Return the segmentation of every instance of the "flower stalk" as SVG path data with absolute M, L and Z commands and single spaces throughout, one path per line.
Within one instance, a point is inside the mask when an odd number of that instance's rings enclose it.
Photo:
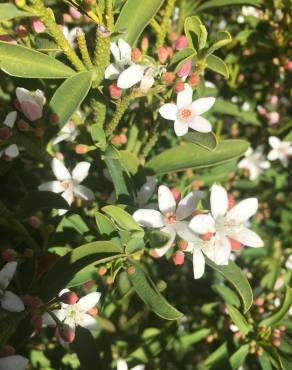
M 162 46 L 163 46 L 169 27 L 169 22 L 175 3 L 176 0 L 168 0 L 163 16 L 160 28 L 161 28 L 161 32 L 157 34 L 156 49 L 157 49 Z
M 93 67 L 88 50 L 85 36 L 84 32 L 80 29 L 78 29 L 77 34 L 77 41 L 78 45 L 82 58 L 83 61 L 87 69 L 91 70 Z

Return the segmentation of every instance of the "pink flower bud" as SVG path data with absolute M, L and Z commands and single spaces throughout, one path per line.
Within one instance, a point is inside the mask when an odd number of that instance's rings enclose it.
M 20 25 L 18 26 L 16 31 L 19 37 L 22 38 L 27 36 L 28 34 L 26 27 L 22 25 Z
M 261 297 L 257 297 L 255 301 L 255 304 L 258 306 L 263 306 L 265 302 L 263 298 Z
M 88 291 L 94 287 L 95 283 L 95 282 L 94 280 L 91 280 L 87 281 L 87 282 L 83 284 L 83 289 L 86 291 Z
M 28 131 L 30 127 L 28 123 L 24 120 L 23 119 L 19 119 L 17 122 L 17 126 L 20 131 Z
M 190 60 L 188 61 L 182 65 L 182 66 L 177 73 L 178 76 L 180 77 L 184 77 L 189 75 L 191 71 L 192 65 L 192 61 Z
M 131 57 L 132 61 L 137 62 L 141 61 L 142 55 L 141 50 L 138 48 L 134 48 L 133 50 L 132 48 Z
M 58 123 L 60 119 L 58 115 L 56 114 L 51 114 L 49 118 L 50 123 L 54 124 L 52 125 L 58 124 Z
M 76 144 L 75 151 L 78 154 L 83 154 L 87 153 L 88 149 L 87 145 L 82 144 L 78 144 L 77 146 Z
M 114 135 L 111 141 L 113 145 L 117 145 L 121 144 L 121 142 L 120 135 Z
M 234 239 L 230 238 L 229 237 L 229 241 L 231 245 L 231 249 L 234 251 L 236 251 L 240 250 L 241 246 L 241 243 Z
M 1 258 L 6 261 L 8 262 L 12 261 L 16 258 L 17 254 L 18 253 L 14 250 L 16 249 L 11 248 L 7 248 L 1 252 Z
M 174 72 L 165 72 L 162 77 L 162 82 L 167 85 L 167 84 L 171 84 L 175 80 L 175 76 L 176 77 Z
M 63 21 L 64 23 L 68 23 L 72 22 L 72 18 L 70 14 L 66 13 L 64 13 L 63 16 Z
M 17 41 L 10 36 L 8 35 L 0 35 L 0 41 L 2 41 L 12 44 L 17 44 Z
M 70 5 L 69 12 L 72 17 L 72 18 L 76 19 L 80 19 L 82 16 L 82 14 L 75 8 L 71 6 Z
M 72 343 L 74 341 L 75 337 L 75 331 L 67 325 L 63 325 L 62 327 L 58 329 L 58 333 L 60 337 L 64 342 L 68 343 Z
M 40 329 L 42 326 L 42 322 L 43 324 L 41 316 L 35 315 L 31 318 L 30 322 L 32 326 L 35 330 Z
M 109 89 L 109 93 L 111 97 L 111 98 L 115 99 L 119 99 L 121 97 L 122 93 L 122 89 L 121 89 L 117 86 L 118 85 L 114 83 L 110 85 L 109 84 L 108 91 Z
M 292 60 L 289 60 L 286 65 L 286 70 L 290 71 L 291 73 L 292 69 Z
M 39 227 L 41 223 L 40 219 L 36 216 L 30 216 L 28 220 L 29 225 L 34 228 L 38 228 Z
M 127 142 L 127 136 L 125 134 L 121 134 L 120 136 L 120 140 L 122 144 L 128 143 Z
M 166 48 L 165 47 L 162 47 L 158 48 L 157 52 L 158 58 L 161 63 L 165 63 L 167 61 L 169 54 L 168 56 L 168 52 Z
M 147 52 L 147 51 L 149 47 L 149 41 L 148 37 L 143 37 L 141 41 L 141 49 L 143 52 Z
M 188 83 L 192 86 L 198 86 L 200 82 L 200 76 L 196 74 L 194 74 L 190 76 L 188 80 Z
M 45 28 L 45 25 L 36 17 L 32 17 L 31 22 L 32 27 L 35 32 L 38 33 L 44 32 Z
M 78 295 L 74 292 L 72 291 L 62 294 L 59 298 L 59 300 L 64 303 L 71 305 L 75 304 L 79 299 Z
M 169 58 L 171 58 L 173 56 L 174 52 L 172 48 L 173 47 L 168 46 L 166 47 L 168 54 Z
M 257 109 L 260 115 L 265 116 L 267 115 L 267 110 L 262 106 L 258 106 Z
M 176 50 L 180 50 L 186 48 L 187 46 L 187 40 L 186 36 L 183 35 L 181 36 L 176 40 L 175 44 L 175 48 Z
M 176 82 L 174 89 L 176 93 L 178 93 L 184 91 L 184 83 L 183 81 L 180 81 Z
M 276 95 L 272 95 L 270 99 L 270 104 L 273 105 L 277 105 L 278 101 L 278 96 Z
M 187 249 L 188 243 L 188 242 L 184 240 L 180 240 L 178 244 L 179 249 L 183 251 Z
M 171 191 L 174 198 L 177 203 L 180 199 L 181 195 L 180 189 L 179 191 L 177 188 L 172 188 Z
M 12 133 L 11 129 L 7 127 L 2 127 L 4 128 L 0 128 L 0 140 L 5 140 L 12 136 Z
M 272 124 L 277 124 L 279 121 L 280 116 L 279 113 L 274 111 L 275 112 L 271 112 L 268 116 L 268 120 L 269 124 L 274 125 Z
M 184 252 L 180 251 L 176 251 L 178 252 L 175 252 L 172 258 L 173 260 L 174 265 L 182 265 L 184 263 L 184 259 L 185 257 Z

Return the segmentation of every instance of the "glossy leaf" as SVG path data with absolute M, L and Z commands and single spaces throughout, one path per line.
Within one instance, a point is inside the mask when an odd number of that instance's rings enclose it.
M 119 207 L 110 205 L 102 208 L 102 211 L 112 218 L 122 229 L 130 231 L 139 231 L 143 232 L 143 230 L 133 218 L 131 215 Z
M 246 336 L 252 329 L 246 319 L 236 308 L 229 304 L 226 305 L 229 314 L 231 318 L 234 323 L 239 329 L 242 335 Z
M 121 150 L 120 153 L 120 159 L 122 166 L 126 169 L 129 174 L 134 175 L 138 172 L 139 165 L 139 161 L 137 157 L 137 156 L 126 150 Z
M 153 171 L 154 173 L 159 174 L 181 171 L 191 168 L 203 168 L 221 164 L 243 155 L 249 146 L 249 143 L 243 140 L 223 140 L 217 144 L 216 150 L 210 151 L 191 143 L 179 146 L 169 149 L 154 157 L 148 162 L 146 164 L 146 168 Z
M 218 49 L 232 42 L 232 38 L 229 32 L 225 31 L 221 31 L 219 32 L 218 32 L 216 40 L 208 50 L 207 53 L 208 55 L 211 54 Z
M 199 18 L 195 16 L 191 16 L 186 18 L 184 26 L 186 36 L 188 41 L 188 45 L 193 47 L 196 51 L 198 51 L 204 48 L 206 44 L 207 38 L 207 31 L 205 27 L 202 23 Z
M 244 362 L 249 352 L 249 344 L 244 344 L 246 345 L 242 345 L 235 353 L 234 352 L 230 358 L 230 362 L 232 369 L 236 370 L 240 368 L 240 367 Z
M 177 310 L 166 301 L 166 300 L 160 293 L 150 278 L 138 263 L 131 261 L 130 266 L 134 268 L 136 272 L 128 274 L 129 279 L 131 282 L 135 290 L 144 303 L 150 307 L 157 315 L 167 320 L 176 320 L 181 317 L 182 317 L 182 313 Z
M 261 320 L 260 326 L 272 326 L 278 323 L 288 312 L 292 305 L 292 288 L 288 287 L 286 287 L 285 294 L 283 300 L 281 304 L 272 314 L 262 321 Z
M 181 336 L 179 340 L 182 346 L 188 347 L 200 341 L 208 336 L 212 331 L 212 329 L 208 328 L 203 328 L 193 333 Z
M 212 366 L 223 359 L 229 357 L 229 353 L 227 345 L 227 342 L 223 342 L 214 352 L 213 351 L 204 362 L 204 364 L 207 368 L 208 369 L 212 369 Z
M 225 302 L 230 304 L 236 307 L 237 308 L 239 308 L 241 304 L 238 295 L 231 289 L 227 286 L 223 284 L 215 284 L 211 286 L 213 290 L 220 295 Z
M 259 6 L 262 4 L 262 0 L 208 0 L 210 1 L 205 1 L 198 7 L 195 10 L 196 13 L 210 9 L 226 6 L 243 5 Z
M 259 356 L 258 360 L 259 360 L 260 365 L 262 369 L 263 370 L 273 370 L 273 368 L 271 364 L 271 362 L 267 353 L 265 352 L 261 355 L 263 356 Z
M 240 269 L 233 261 L 229 261 L 228 265 L 221 266 L 217 265 L 208 259 L 206 257 L 206 263 L 216 271 L 222 275 L 236 290 L 242 300 L 243 308 L 245 314 L 250 308 L 253 302 L 253 296 L 252 291 L 250 285 L 248 281 Z
M 3 3 L 5 4 L 0 4 L 0 22 L 2 21 L 6 21 L 12 19 L 20 17 L 28 17 L 32 16 L 31 14 L 25 11 L 23 11 L 16 7 L 14 4 L 10 3 Z
M 154 17 L 163 3 L 163 0 L 147 0 L 147 2 L 138 2 L 135 0 L 127 0 L 120 13 L 115 25 L 115 32 L 126 31 L 125 35 L 121 37 L 131 45 L 134 45 L 137 39 L 153 17 Z
M 83 245 L 71 251 L 61 258 L 45 275 L 41 280 L 40 297 L 46 302 L 48 301 L 58 294 L 73 278 L 81 270 L 90 265 L 95 265 L 100 263 L 104 263 L 107 261 L 117 257 L 123 253 L 122 248 L 113 243 L 108 241 L 98 241 Z
M 94 124 L 90 126 L 90 131 L 92 140 L 96 143 L 96 145 L 102 148 L 104 148 L 106 144 L 106 136 L 104 131 L 98 124 Z
M 170 61 L 170 68 L 175 69 L 173 70 L 178 71 L 184 63 L 193 58 L 194 58 L 197 53 L 196 53 L 195 49 L 188 47 L 179 51 L 174 54 Z
M 213 132 L 207 133 L 202 133 L 194 131 L 191 131 L 182 137 L 186 140 L 202 147 L 209 150 L 214 150 L 217 146 L 217 139 L 214 133 Z
M 42 53 L 23 46 L 6 43 L 0 41 L 0 69 L 1 69 L 8 74 L 13 76 L 25 78 L 37 78 L 60 79 L 68 78 L 76 73 L 73 70 L 61 62 Z
M 213 71 L 222 75 L 226 78 L 230 77 L 229 76 L 229 71 L 227 66 L 224 61 L 220 58 L 214 55 L 209 55 L 206 57 L 206 61 L 207 67 Z
M 62 127 L 70 119 L 73 114 L 78 108 L 82 102 L 85 98 L 91 86 L 92 78 L 91 72 L 80 72 L 69 78 L 61 84 L 54 94 L 50 102 L 49 106 L 52 113 L 57 115 L 58 119 L 59 127 Z

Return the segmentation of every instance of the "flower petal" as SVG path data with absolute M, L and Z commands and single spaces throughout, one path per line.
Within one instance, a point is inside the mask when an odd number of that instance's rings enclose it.
M 58 180 L 67 180 L 71 179 L 71 176 L 68 170 L 65 166 L 59 159 L 55 158 L 52 160 L 51 167 L 52 165 L 52 170 L 55 176 Z
M 272 136 L 268 139 L 270 145 L 273 149 L 277 149 L 281 143 L 280 139 L 278 137 Z
M 242 223 L 246 221 L 252 216 L 256 213 L 258 206 L 258 202 L 257 198 L 249 198 L 240 202 L 231 209 L 227 214 L 227 219 L 230 220 L 234 220 L 238 225 L 238 223 Z
M 55 145 L 70 138 L 71 134 L 67 133 L 63 133 L 65 134 L 58 135 L 52 142 L 52 145 Z
M 179 109 L 191 105 L 192 101 L 193 90 L 189 84 L 185 83 L 184 85 L 184 89 L 183 91 L 178 93 L 177 96 L 177 106 Z
M 237 241 L 246 246 L 257 248 L 265 246 L 263 241 L 259 236 L 258 234 L 251 230 L 245 227 L 238 227 L 240 228 L 235 228 L 233 232 L 230 235 L 231 238 Z
M 11 128 L 13 128 L 14 125 L 17 117 L 17 111 L 13 111 L 9 112 L 6 116 L 4 121 L 3 124 Z
M 128 370 L 128 366 L 125 360 L 123 359 L 118 359 L 117 362 L 117 370 Z
M 14 262 L 9 262 L 4 265 L 0 272 L 0 289 L 4 290 L 7 288 L 11 281 L 16 271 L 17 267 L 17 262 L 16 262 L 12 261 Z
M 228 264 L 228 262 L 231 252 L 231 246 L 229 241 L 225 236 L 218 233 L 217 233 L 213 239 L 209 242 L 204 243 L 204 248 L 203 246 L 202 250 L 207 257 L 215 263 L 219 265 L 224 265 Z
M 76 165 L 72 172 L 72 178 L 78 182 L 79 183 L 81 183 L 88 175 L 91 164 L 88 162 L 84 162 L 81 162 Z
M 77 303 L 78 308 L 81 310 L 86 312 L 92 308 L 95 307 L 99 300 L 100 300 L 101 294 L 100 292 L 92 292 L 81 298 L 79 300 Z
M 211 205 L 211 210 L 212 214 L 215 219 L 220 216 L 224 216 L 226 214 L 228 207 L 228 196 L 226 190 L 221 186 L 216 184 L 212 186 L 211 191 L 210 201 Z
M 126 89 L 131 87 L 142 80 L 144 69 L 141 65 L 132 64 L 131 66 L 126 69 L 120 74 L 117 82 L 117 86 L 122 89 Z
M 267 156 L 268 160 L 273 161 L 278 159 L 279 158 L 279 154 L 277 150 L 276 149 L 272 149 L 268 154 Z
M 193 242 L 198 240 L 198 236 L 191 230 L 186 221 L 177 221 L 174 226 L 177 234 L 184 240 L 189 242 Z
M 181 220 L 186 218 L 189 217 L 196 208 L 199 201 L 202 197 L 203 196 L 203 192 L 199 191 L 193 191 L 186 196 L 182 199 L 180 201 L 177 207 L 176 215 L 178 220 Z
M 25 310 L 25 309 L 24 305 L 22 301 L 18 296 L 13 293 L 9 291 L 5 291 L 3 297 L 0 299 L 2 308 L 8 311 L 13 312 L 21 312 Z
M 127 42 L 120 38 L 118 41 L 118 47 L 120 52 L 121 60 L 131 60 L 131 48 L 129 44 Z
M 164 220 L 162 215 L 159 211 L 151 209 L 140 209 L 136 211 L 135 211 L 133 215 L 134 220 L 137 222 L 142 226 L 147 227 L 159 228 L 164 226 Z
M 119 62 L 121 59 L 120 51 L 119 48 L 116 43 L 112 42 L 110 44 L 110 50 L 112 54 L 113 55 L 116 62 Z
M 168 120 L 172 120 L 175 121 L 176 119 L 178 110 L 176 105 L 172 103 L 169 103 L 162 105 L 159 110 L 160 115 L 164 118 Z
M 42 316 L 42 322 L 43 326 L 49 326 L 54 327 L 56 326 L 56 322 L 55 321 L 50 314 L 46 312 Z
M 13 158 L 17 157 L 19 154 L 19 150 L 16 144 L 12 144 L 10 145 L 5 149 L 5 153 L 8 157 Z
M 43 107 L 46 101 L 46 99 L 42 90 L 38 89 L 35 91 L 34 100 L 36 101 L 40 108 L 44 108 Z
M 23 356 L 17 355 L 13 355 L 11 356 L 0 358 L 0 370 L 25 370 L 25 367 L 26 369 L 28 363 L 28 359 L 24 358 Z
M 118 67 L 114 64 L 110 64 L 106 69 L 105 72 L 105 79 L 108 79 L 113 80 L 117 79 L 120 73 L 120 71 Z
M 88 329 L 89 330 L 94 331 L 98 330 L 98 326 L 97 322 L 95 318 L 88 314 L 83 314 L 80 318 L 78 324 L 84 328 Z
M 26 89 L 22 87 L 17 87 L 16 90 L 16 95 L 18 100 L 20 104 L 25 101 L 29 101 L 34 102 L 34 99 L 31 93 Z
M 194 279 L 197 279 L 201 278 L 204 273 L 205 269 L 205 258 L 202 252 L 199 248 L 194 248 L 193 253 L 193 267 Z
M 200 98 L 194 101 L 191 105 L 192 109 L 194 114 L 199 116 L 200 115 L 208 111 L 214 104 L 216 99 L 213 97 L 203 97 L 205 98 Z
M 212 131 L 212 127 L 210 122 L 205 118 L 200 116 L 194 116 L 189 122 L 189 127 L 196 131 L 204 133 L 207 133 Z
M 74 194 L 85 200 L 90 201 L 90 200 L 94 200 L 95 197 L 93 192 L 92 191 L 92 190 L 85 186 L 81 185 L 76 185 L 73 190 Z
M 62 186 L 61 182 L 56 180 L 57 181 L 52 181 L 41 184 L 38 188 L 39 191 L 50 191 L 56 193 L 60 193 L 64 191 L 64 187 Z
M 174 197 L 172 193 L 168 187 L 164 185 L 160 185 L 158 189 L 158 206 L 160 211 L 164 214 L 166 214 L 168 212 L 174 212 L 176 208 L 176 202 Z
M 189 228 L 192 230 L 196 233 L 201 234 L 205 234 L 209 232 L 215 232 L 215 222 L 213 218 L 210 214 L 199 214 L 192 218 L 192 219 L 189 224 Z
M 174 130 L 176 135 L 178 136 L 182 136 L 186 134 L 187 134 L 189 125 L 188 124 L 188 123 L 183 121 L 179 119 L 176 119 L 174 123 Z

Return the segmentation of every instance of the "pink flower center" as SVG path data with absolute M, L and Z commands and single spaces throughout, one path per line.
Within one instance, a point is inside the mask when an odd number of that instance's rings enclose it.
M 66 180 L 62 182 L 62 185 L 65 190 L 67 190 L 70 186 L 70 181 Z
M 165 216 L 165 223 L 168 224 L 174 224 L 176 221 L 176 214 L 173 212 L 167 212 Z
M 211 232 L 207 232 L 207 233 L 200 235 L 200 238 L 204 241 L 210 241 L 212 238 L 213 237 L 213 233 Z
M 279 149 L 278 149 L 280 153 L 285 154 L 287 153 L 287 148 L 283 146 L 284 147 L 279 147 Z
M 185 108 L 184 108 L 180 110 L 180 116 L 183 120 L 187 120 L 192 116 L 192 112 L 191 109 Z
M 236 251 L 240 250 L 241 246 L 241 243 L 234 239 L 230 238 L 229 239 L 231 245 L 231 249 L 234 251 Z

